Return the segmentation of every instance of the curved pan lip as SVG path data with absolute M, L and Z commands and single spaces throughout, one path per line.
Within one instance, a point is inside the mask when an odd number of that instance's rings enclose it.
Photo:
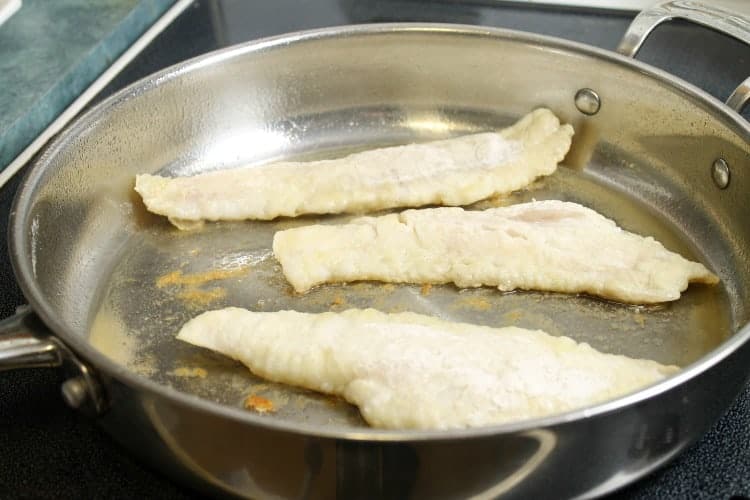
M 622 410 L 667 392 L 700 375 L 719 363 L 750 340 L 750 324 L 745 325 L 723 344 L 671 377 L 638 391 L 610 401 L 556 415 L 485 427 L 441 430 L 401 430 L 329 428 L 261 417 L 247 411 L 218 404 L 159 384 L 116 363 L 94 348 L 87 339 L 70 330 L 58 320 L 43 291 L 37 286 L 28 260 L 24 255 L 29 243 L 25 224 L 34 188 L 44 174 L 48 163 L 67 143 L 67 137 L 79 135 L 114 107 L 161 83 L 189 72 L 249 53 L 258 53 L 312 40 L 403 32 L 450 33 L 524 43 L 573 53 L 618 64 L 636 72 L 664 83 L 710 110 L 720 119 L 729 123 L 750 142 L 750 125 L 738 114 L 713 97 L 696 87 L 666 72 L 613 52 L 562 39 L 512 30 L 456 24 L 422 23 L 383 23 L 327 28 L 291 33 L 249 42 L 205 54 L 171 66 L 134 83 L 108 98 L 80 117 L 51 143 L 34 163 L 15 197 L 10 217 L 9 245 L 12 264 L 22 290 L 34 310 L 51 330 L 99 371 L 133 388 L 221 417 L 271 430 L 324 438 L 360 441 L 399 442 L 435 440 L 442 441 L 523 433 L 537 429 L 557 426 Z

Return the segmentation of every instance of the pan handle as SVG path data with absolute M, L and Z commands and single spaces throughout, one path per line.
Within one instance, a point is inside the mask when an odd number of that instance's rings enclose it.
M 737 39 L 750 45 L 750 11 L 747 0 L 729 0 L 713 1 L 710 6 L 707 1 L 693 0 L 662 0 L 650 8 L 646 9 L 636 16 L 623 37 L 617 49 L 619 53 L 629 57 L 634 57 L 650 34 L 657 26 L 664 22 L 676 19 L 681 19 L 705 26 Z M 734 90 L 725 103 L 739 113 L 750 100 L 750 77 Z
M 749 77 L 741 83 L 732 93 L 728 98 L 726 102 L 727 105 L 739 113 L 750 101 L 750 77 Z
M 38 333 L 42 329 L 36 324 L 38 320 L 28 307 L 23 307 L 18 309 L 15 315 L 0 321 L 0 371 L 23 368 L 48 367 L 58 367 L 63 365 L 63 357 L 59 345 L 48 336 Z
M 27 306 L 21 306 L 14 315 L 0 321 L 0 372 L 13 369 L 47 367 L 57 367 L 62 369 L 66 377 L 61 387 L 62 397 L 68 405 L 90 416 L 100 415 L 106 408 L 107 403 L 99 378 L 86 363 L 82 361 L 60 341 L 52 335 L 38 316 Z

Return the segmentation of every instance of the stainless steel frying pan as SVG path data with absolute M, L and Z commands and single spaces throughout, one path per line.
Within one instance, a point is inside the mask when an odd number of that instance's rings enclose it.
M 682 17 L 717 28 L 750 43 L 749 19 L 685 1 L 672 1 L 639 16 L 625 36 L 620 55 L 561 40 L 503 30 L 451 25 L 371 25 L 304 32 L 235 47 L 191 60 L 136 83 L 81 117 L 38 158 L 18 193 L 11 216 L 10 249 L 16 274 L 31 307 L 0 325 L 0 368 L 61 365 L 70 373 L 62 391 L 68 403 L 92 415 L 118 440 L 164 472 L 203 490 L 264 498 L 517 496 L 525 498 L 597 496 L 627 484 L 668 461 L 704 432 L 746 383 L 749 374 L 750 210 L 744 198 L 750 187 L 750 126 L 735 112 L 749 99 L 750 85 L 740 86 L 726 106 L 677 78 L 631 59 L 648 32 L 663 19 Z M 177 175 L 284 158 L 327 158 L 362 148 L 434 138 L 501 127 L 539 105 L 548 107 L 577 129 L 574 146 L 558 173 L 503 201 L 555 198 L 582 202 L 637 233 L 654 235 L 670 248 L 709 265 L 723 280 L 718 287 L 692 287 L 678 302 L 641 309 L 588 298 L 526 292 L 505 295 L 490 289 L 421 288 L 367 283 L 322 287 L 302 296 L 292 295 L 269 251 L 273 231 L 324 218 L 212 224 L 197 232 L 181 233 L 146 211 L 132 189 L 135 173 L 154 172 Z M 561 415 L 493 427 L 445 432 L 382 431 L 365 427 L 356 410 L 341 401 L 255 379 L 238 364 L 173 340 L 182 323 L 202 311 L 228 305 L 264 310 L 320 311 L 369 306 L 388 311 L 409 310 L 475 323 L 533 327 L 583 340 L 604 351 L 680 364 L 685 370 L 663 382 L 617 400 Z M 261 415 L 242 406 L 253 394 L 271 401 L 276 412 Z

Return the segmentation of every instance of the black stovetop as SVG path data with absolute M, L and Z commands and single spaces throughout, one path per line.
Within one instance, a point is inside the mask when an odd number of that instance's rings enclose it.
M 548 34 L 613 50 L 633 15 L 521 7 L 494 1 L 435 1 L 281 0 L 254 2 L 239 0 L 195 1 L 94 100 L 99 100 L 139 78 L 171 64 L 220 47 L 290 31 L 343 24 L 394 21 L 452 22 L 509 28 Z M 66 408 L 59 394 L 60 376 L 51 369 L 0 373 L 0 498 L 197 498 L 194 494 L 135 461 L 91 421 Z M 749 386 L 710 432 L 668 466 L 612 497 L 620 499 L 683 498 L 724 498 L 750 496 L 750 390 Z M 657 30 L 638 57 L 689 80 L 722 100 L 750 73 L 750 50 L 738 42 L 701 28 L 681 23 L 673 23 Z M 3 285 L 0 306 L 1 317 L 9 316 L 24 300 L 13 278 L 6 250 L 0 251 L 0 281 Z M 5 235 L 10 205 L 22 172 L 0 189 L 0 232 Z

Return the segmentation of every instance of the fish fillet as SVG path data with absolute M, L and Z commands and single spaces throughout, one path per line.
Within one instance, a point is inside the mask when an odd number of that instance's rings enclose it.
M 525 187 L 538 177 L 552 174 L 571 146 L 572 126 L 563 124 L 546 108 L 529 113 L 514 125 L 498 132 L 482 133 L 426 143 L 376 149 L 353 154 L 340 159 L 306 162 L 285 162 L 256 167 L 221 170 L 188 177 L 168 178 L 146 174 L 137 176 L 135 186 L 149 211 L 166 216 L 179 227 L 203 220 L 271 219 L 280 216 L 370 211 L 394 207 L 410 207 L 431 204 L 462 205 Z
M 483 426 L 555 414 L 601 402 L 629 393 L 667 377 L 679 369 L 675 366 L 665 366 L 655 362 L 602 353 L 583 343 L 579 344 L 567 337 L 553 337 L 543 332 L 510 327 L 496 328 L 449 322 L 413 313 L 386 314 L 372 309 L 316 314 L 287 311 L 268 313 L 228 308 L 204 313 L 186 323 L 176 338 L 221 353 L 242 362 L 255 374 L 270 380 L 340 396 L 358 407 L 365 420 L 372 426 L 397 429 L 439 429 Z
M 612 221 L 590 209 L 574 203 L 550 200 L 478 211 L 469 211 L 455 207 L 414 210 L 377 217 L 362 217 L 343 225 L 313 225 L 276 232 L 272 250 L 283 267 L 283 273 L 297 292 L 303 292 L 318 284 L 362 280 L 410 283 L 453 283 L 460 287 L 495 286 L 504 291 L 520 289 L 590 294 L 627 303 L 656 303 L 678 299 L 690 282 L 717 283 L 719 279 L 699 263 L 692 262 L 664 248 L 658 241 L 622 230 Z

